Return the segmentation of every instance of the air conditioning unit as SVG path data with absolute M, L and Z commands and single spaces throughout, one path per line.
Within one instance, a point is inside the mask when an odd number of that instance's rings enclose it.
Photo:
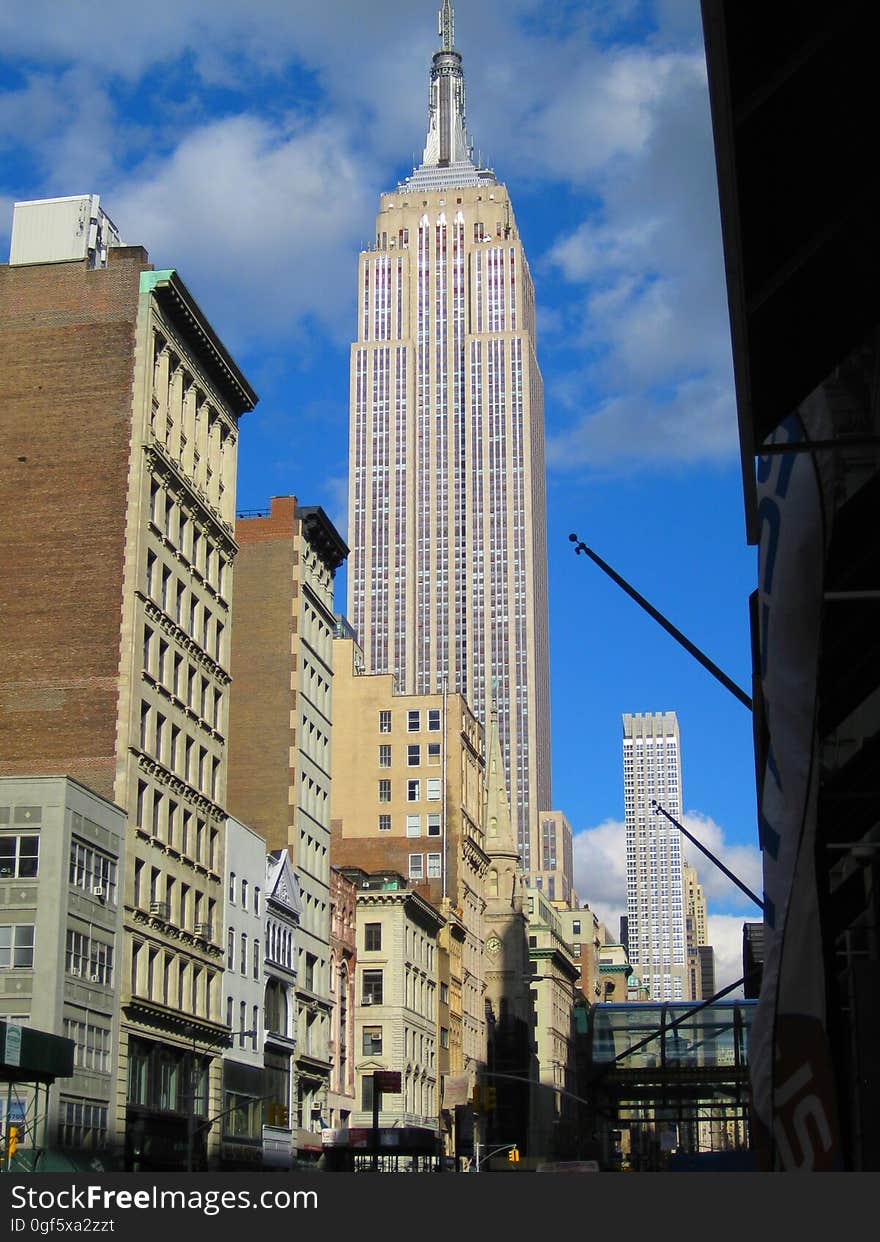
M 81 977 L 82 973 L 81 968 L 73 966 L 66 972 L 73 977 Z
M 91 976 L 91 982 L 96 983 L 102 983 L 103 981 L 101 974 L 97 973 L 93 973 Z
M 370 996 L 364 996 L 362 999 L 362 1005 L 367 1006 L 372 1004 L 374 999 Z
M 168 901 L 152 901 L 150 904 L 150 914 L 164 919 L 168 917 Z
M 102 901 L 106 900 L 106 888 L 102 885 L 94 885 L 91 890 L 91 894 L 98 899 Z
M 212 924 L 205 922 L 200 922 L 195 924 L 194 931 L 195 935 L 208 940 L 212 940 Z

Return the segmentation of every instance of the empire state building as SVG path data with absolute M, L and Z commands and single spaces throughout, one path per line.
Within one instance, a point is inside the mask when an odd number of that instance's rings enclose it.
M 367 672 L 393 672 L 402 693 L 461 692 L 485 723 L 495 694 L 500 742 L 523 869 L 528 871 L 538 812 L 550 808 L 549 674 L 543 392 L 536 356 L 534 289 L 507 189 L 490 169 L 476 165 L 466 129 L 463 59 L 455 48 L 452 5 L 446 0 L 440 13 L 441 48 L 432 56 L 428 133 L 422 162 L 401 184 L 381 196 L 373 246 L 359 254 L 358 337 L 351 350 L 350 398 L 348 615 L 363 647 Z

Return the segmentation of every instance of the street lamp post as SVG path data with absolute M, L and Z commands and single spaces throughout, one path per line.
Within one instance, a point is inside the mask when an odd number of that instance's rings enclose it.
M 484 1163 L 494 1156 L 504 1151 L 516 1150 L 518 1144 L 515 1142 L 502 1145 L 487 1153 L 484 1157 L 477 1159 L 475 1169 L 476 1173 L 480 1171 Z M 479 1143 L 477 1146 L 478 1152 L 481 1145 Z

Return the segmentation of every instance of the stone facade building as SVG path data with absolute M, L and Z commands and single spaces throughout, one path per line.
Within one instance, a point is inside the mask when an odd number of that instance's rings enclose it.
M 265 1088 L 263 1068 L 265 980 L 264 976 L 266 897 L 266 844 L 263 838 L 230 816 L 226 826 L 223 929 L 226 956 L 223 980 L 226 1024 L 230 1031 L 230 1044 L 223 1056 L 223 1102 L 221 1162 L 227 1168 L 254 1169 L 262 1166 L 262 1130 Z
M 382 1096 L 378 1123 L 383 1127 L 404 1127 L 422 1131 L 432 1142 L 426 1149 L 434 1155 L 439 1134 L 438 1115 L 438 933 L 444 924 L 443 916 L 399 875 L 389 871 L 369 875 L 353 867 L 342 870 L 357 886 L 357 951 L 356 1034 L 357 1110 L 353 1119 L 355 1126 L 369 1126 L 372 1122 L 374 1071 L 388 1069 L 401 1071 L 401 1093 Z
M 331 864 L 330 896 L 331 900 L 330 981 L 333 1003 L 330 1043 L 331 1064 L 328 1126 L 333 1129 L 346 1127 L 356 1106 L 355 1087 L 355 974 L 357 957 L 356 944 L 356 885 Z
M 70 1038 L 75 1044 L 73 1078 L 59 1080 L 49 1088 L 45 1132 L 29 1088 L 0 1092 L 0 1126 L 11 1120 L 20 1126 L 20 1147 L 33 1149 L 45 1134 L 49 1148 L 60 1148 L 111 1169 L 122 1137 L 115 1105 L 119 1034 L 118 976 L 122 959 L 122 888 L 126 827 L 124 811 L 70 778 L 44 776 L 0 778 L 0 1019 Z
M 473 1076 L 486 1054 L 483 940 L 484 885 L 488 863 L 483 827 L 483 731 L 464 699 L 458 694 L 400 695 L 392 674 L 366 674 L 357 643 L 340 620 L 334 647 L 334 688 L 337 713 L 332 792 L 332 850 L 334 864 L 369 871 L 387 870 L 401 873 L 447 919 L 439 938 L 450 959 L 449 1002 L 449 1048 L 443 1048 L 444 1073 Z
M 0 749 L 6 774 L 66 773 L 127 810 L 125 869 L 121 884 L 125 931 L 118 980 L 121 1008 L 115 1130 L 127 1134 L 127 1164 L 145 1169 L 180 1168 L 186 1153 L 200 1164 L 218 1145 L 213 1129 L 205 1150 L 187 1151 L 188 1115 L 207 1117 L 221 1107 L 220 1055 L 228 1037 L 221 1005 L 223 956 L 220 940 L 225 813 L 228 662 L 238 419 L 257 399 L 176 270 L 155 271 L 141 246 L 109 246 L 77 260 L 30 248 L 25 262 L 0 266 L 0 365 L 6 390 L 0 460 L 0 522 L 5 534 L 0 573 Z M 20 223 L 34 204 L 15 208 Z

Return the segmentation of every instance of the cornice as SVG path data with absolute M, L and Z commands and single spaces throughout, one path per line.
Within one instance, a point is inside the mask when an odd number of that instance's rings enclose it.
M 151 293 L 160 309 L 184 336 L 188 344 L 225 396 L 235 417 L 252 409 L 258 401 L 257 395 L 220 340 L 207 318 L 175 269 L 142 272 L 140 287 L 142 293 Z
M 170 482 L 176 499 L 189 514 L 200 521 L 203 527 L 208 528 L 231 561 L 238 550 L 232 525 L 225 520 L 215 508 L 199 485 L 183 473 L 177 463 L 156 439 L 143 445 L 148 467 Z

